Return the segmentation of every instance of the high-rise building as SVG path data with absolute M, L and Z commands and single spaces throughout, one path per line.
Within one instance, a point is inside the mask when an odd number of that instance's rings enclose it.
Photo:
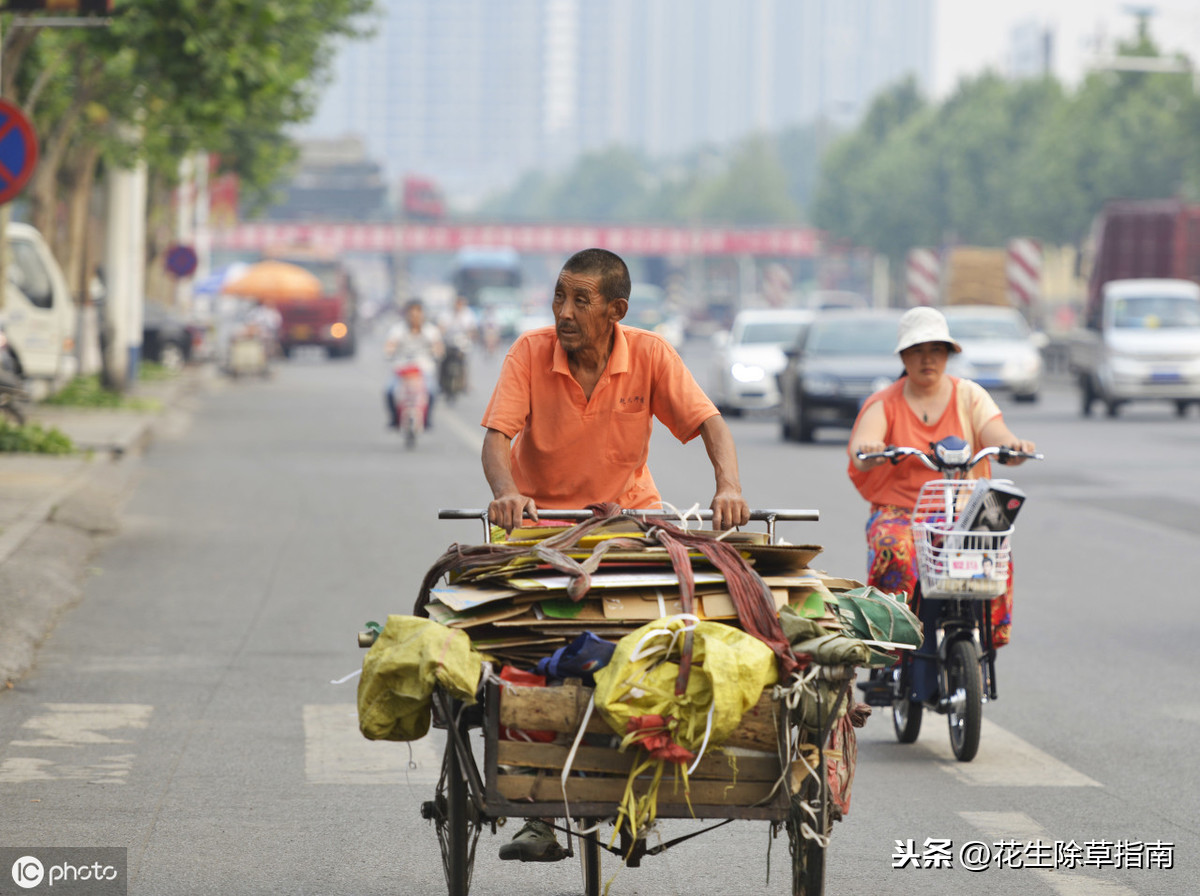
M 360 135 L 394 181 L 409 172 L 431 177 L 460 202 L 509 185 L 527 169 L 566 165 L 581 152 L 622 144 L 654 156 L 673 156 L 704 145 L 728 143 L 753 132 L 773 131 L 822 118 L 852 124 L 879 90 L 911 74 L 927 92 L 932 78 L 932 0 L 381 0 L 376 36 L 343 46 L 318 112 L 299 136 Z

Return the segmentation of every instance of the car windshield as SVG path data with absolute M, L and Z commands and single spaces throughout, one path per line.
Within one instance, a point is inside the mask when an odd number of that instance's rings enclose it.
M 803 331 L 805 323 L 800 321 L 762 321 L 745 323 L 742 327 L 738 344 L 746 345 L 751 344 L 765 344 L 788 345 L 794 344 Z
M 894 318 L 878 319 L 852 317 L 843 319 L 819 321 L 813 324 L 804 346 L 805 353 L 818 356 L 893 355 L 897 339 L 897 324 Z
M 519 308 L 522 303 L 521 291 L 515 288 L 497 287 L 487 287 L 480 290 L 478 295 L 480 307 L 497 307 L 501 308 L 514 307 Z
M 1025 340 L 1029 336 L 1022 320 L 1016 317 L 978 317 L 947 315 L 948 324 L 952 336 L 960 340 L 1001 341 Z
M 628 309 L 622 323 L 632 326 L 647 329 L 654 329 L 667 318 L 668 312 L 664 293 L 659 289 L 643 284 L 634 284 L 628 299 Z
M 1118 328 L 1148 329 L 1200 327 L 1200 303 L 1195 298 L 1186 296 L 1159 296 L 1148 295 L 1118 298 L 1113 305 L 1113 325 Z

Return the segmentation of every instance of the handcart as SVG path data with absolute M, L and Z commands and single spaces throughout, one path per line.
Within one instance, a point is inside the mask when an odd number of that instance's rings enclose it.
M 793 896 L 815 896 L 824 892 L 825 851 L 834 821 L 840 819 L 853 771 L 854 734 L 850 725 L 855 665 L 809 665 L 793 679 L 766 688 L 722 748 L 702 755 L 690 771 L 687 790 L 663 778 L 657 792 L 656 819 L 711 819 L 717 823 L 675 838 L 651 841 L 644 827 L 635 833 L 622 809 L 630 780 L 637 760 L 636 750 L 620 751 L 612 730 L 593 708 L 593 689 L 574 679 L 553 687 L 524 687 L 484 674 L 474 704 L 463 703 L 438 687 L 433 692 L 433 724 L 445 731 L 445 753 L 433 797 L 419 809 L 436 830 L 450 896 L 468 896 L 478 839 L 485 825 L 493 830 L 510 818 L 554 819 L 553 828 L 566 839 L 567 855 L 581 859 L 585 896 L 600 896 L 604 885 L 600 857 L 610 852 L 610 871 L 638 866 L 641 860 L 735 820 L 767 822 L 773 838 L 786 831 L 789 845 Z M 769 544 L 775 544 L 775 522 L 818 519 L 813 510 L 754 510 L 751 519 L 766 523 Z M 558 733 L 558 742 L 533 742 L 505 737 L 512 730 Z M 485 510 L 442 510 L 440 519 L 481 519 L 490 542 Z M 554 511 L 555 519 L 584 519 L 593 515 L 586 511 Z M 642 519 L 667 514 L 654 511 L 623 511 Z M 374 644 L 375 632 L 362 632 L 359 646 Z

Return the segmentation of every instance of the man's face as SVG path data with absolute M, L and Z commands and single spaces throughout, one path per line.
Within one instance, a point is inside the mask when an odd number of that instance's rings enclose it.
M 557 338 L 568 353 L 586 349 L 605 347 L 611 335 L 613 324 L 624 316 L 627 302 L 624 298 L 606 302 L 601 293 L 599 276 L 590 276 L 562 271 L 556 284 L 552 308 L 554 313 Z
M 413 306 L 407 309 L 406 315 L 410 330 L 417 331 L 423 327 L 424 317 L 423 309 L 419 306 Z

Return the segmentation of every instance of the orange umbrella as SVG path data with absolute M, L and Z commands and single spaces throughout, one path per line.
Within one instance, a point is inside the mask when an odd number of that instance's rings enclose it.
M 268 260 L 252 264 L 239 276 L 222 286 L 221 292 L 272 302 L 319 298 L 322 294 L 322 287 L 318 278 L 302 267 L 281 261 Z

